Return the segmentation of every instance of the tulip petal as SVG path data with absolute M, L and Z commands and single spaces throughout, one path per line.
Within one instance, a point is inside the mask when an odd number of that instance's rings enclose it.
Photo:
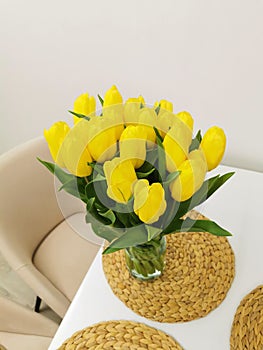
M 110 161 L 106 161 L 103 166 L 104 171 L 108 187 L 107 193 L 110 198 L 120 203 L 127 203 L 132 195 L 132 190 L 134 182 L 137 180 L 136 174 L 133 166 L 130 160 L 124 160 L 117 157 Z
M 70 131 L 70 127 L 64 122 L 60 121 L 53 124 L 50 129 L 46 130 L 44 130 L 44 136 L 48 144 L 49 149 L 52 157 L 55 162 L 61 167 L 65 167 L 65 165 L 60 153 L 60 149 L 63 143 L 65 138 Z
M 207 163 L 207 167 L 209 171 L 217 167 L 221 161 L 223 157 L 225 151 L 226 145 L 226 136 L 222 128 L 215 126 L 210 128 L 209 128 L 203 137 L 202 141 L 201 142 L 201 147 L 205 155 Z
M 148 180 L 143 179 L 137 181 L 134 187 L 134 209 L 135 213 L 139 216 L 140 220 L 148 224 L 154 223 L 154 222 L 158 221 L 159 217 L 165 212 L 166 206 L 165 196 L 163 186 L 159 183 L 154 183 L 150 186 Z

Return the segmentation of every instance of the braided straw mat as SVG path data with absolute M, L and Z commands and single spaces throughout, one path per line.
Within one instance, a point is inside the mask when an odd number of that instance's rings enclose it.
M 167 238 L 166 266 L 162 276 L 152 281 L 140 281 L 131 276 L 126 268 L 124 254 L 123 250 L 103 256 L 103 267 L 107 280 L 115 295 L 131 309 L 138 314 L 154 321 L 171 323 L 178 322 L 184 322 L 203 317 L 218 306 L 224 299 L 231 285 L 235 272 L 234 254 L 226 237 L 218 237 L 208 233 L 188 233 L 169 234 Z M 194 211 L 187 215 L 194 219 L 204 219 L 205 217 Z
M 246 296 L 241 302 L 236 312 L 233 323 L 232 327 L 231 336 L 230 342 L 231 350 L 263 350 L 263 285 L 259 286 Z
M 62 346 L 57 350 L 83 350 L 87 349 L 92 350 L 97 350 L 102 349 L 108 350 L 112 349 L 117 350 L 141 350 L 145 349 L 154 350 L 182 350 L 182 348 L 169 336 L 163 332 L 143 324 L 127 321 L 109 321 L 105 322 L 102 322 L 77 332 L 70 338 L 64 342 Z

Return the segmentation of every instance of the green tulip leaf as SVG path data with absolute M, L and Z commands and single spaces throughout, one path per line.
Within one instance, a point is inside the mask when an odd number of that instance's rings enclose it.
M 91 223 L 93 231 L 96 235 L 107 240 L 109 242 L 111 242 L 117 238 L 121 237 L 124 233 L 124 230 L 122 229 L 116 228 L 109 225 L 104 225 L 97 223 L 93 222 Z
M 105 226 L 110 225 L 111 221 L 108 219 L 99 215 L 98 211 L 95 204 L 95 198 L 90 198 L 87 200 L 86 211 L 87 209 L 86 216 L 86 222 L 93 224 L 92 223 L 98 224 L 98 221 L 100 224 L 107 225 Z
M 133 196 L 132 196 L 127 203 L 115 203 L 115 204 L 112 208 L 115 214 L 118 219 L 123 225 L 125 227 L 132 227 L 141 223 L 140 219 L 138 217 L 133 211 L 133 204 L 134 200 Z M 115 227 L 115 222 L 114 225 Z
M 220 187 L 236 173 L 234 172 L 230 172 L 228 173 L 227 173 L 218 177 L 216 180 L 217 181 L 212 182 L 208 190 L 208 195 L 207 199 L 209 197 Z
M 161 104 L 159 104 L 155 109 L 156 114 L 159 115 L 160 110 L 161 108 Z
M 153 226 L 146 225 L 145 224 L 148 235 L 148 241 L 149 241 L 157 237 L 162 231 L 160 228 L 153 227 Z
M 159 181 L 159 174 L 157 169 L 156 169 L 154 164 L 158 156 L 157 151 L 155 148 L 154 153 L 152 153 L 152 161 L 150 161 L 147 159 L 140 168 L 136 169 L 136 174 L 139 179 L 148 179 L 150 183 Z M 155 156 L 154 154 L 155 152 Z
M 148 159 L 146 159 L 142 166 L 136 169 L 136 171 L 142 173 L 146 173 L 152 171 L 152 169 L 156 169 L 155 168 L 153 164 L 153 162 L 149 162 Z M 157 160 L 157 150 L 155 151 L 156 157 Z
M 70 186 L 74 183 L 74 184 L 76 183 L 76 179 L 74 178 L 72 179 L 71 179 L 66 182 L 62 185 L 61 186 L 58 190 L 59 192 L 65 189 L 66 192 L 66 188 Z
M 106 178 L 99 174 L 93 179 L 93 180 L 87 183 L 85 188 L 86 194 L 86 195 L 88 198 L 93 197 L 98 197 L 97 192 L 99 186 L 96 185 L 100 182 L 106 182 L 105 179 Z M 94 184 L 96 186 L 96 190 L 94 186 Z
M 159 139 L 162 144 L 163 140 L 163 139 L 159 132 L 159 130 L 154 126 L 153 128 L 157 137 L 157 139 Z M 163 148 L 163 144 L 161 147 Z
M 118 212 L 115 211 L 115 214 L 118 219 L 123 225 L 125 227 L 129 227 L 133 226 L 130 221 L 130 218 L 129 213 L 120 212 L 116 211 Z
M 92 182 L 89 182 L 86 186 L 85 190 L 87 199 L 94 198 L 95 198 L 96 195 L 94 187 Z
M 167 234 L 181 232 L 208 232 L 214 235 L 219 236 L 232 236 L 232 234 L 228 231 L 221 227 L 216 223 L 212 221 L 208 220 L 193 220 L 189 218 L 184 219 L 186 220 L 181 219 L 177 219 L 172 221 L 170 225 L 164 230 L 163 229 L 163 234 Z
M 88 198 L 87 200 L 86 207 L 87 211 L 90 211 L 94 205 L 95 199 L 95 197 L 91 198 Z
M 142 172 L 138 171 L 136 172 L 137 178 L 141 179 L 145 179 L 146 178 L 156 170 L 153 166 L 148 172 Z
M 86 202 L 86 195 L 85 190 L 86 182 L 85 178 L 77 177 L 73 175 L 66 172 L 57 165 L 46 161 L 44 161 L 39 158 L 37 158 L 39 162 L 43 165 L 54 175 L 55 175 L 62 184 L 62 185 L 59 190 L 63 189 L 64 190 L 70 194 L 76 197 L 81 199 L 84 202 Z
M 202 140 L 201 130 L 198 130 L 198 131 L 194 139 L 193 139 L 189 149 L 189 152 L 194 151 L 192 150 L 198 149 Z
M 123 235 L 116 239 L 104 250 L 103 254 L 108 254 L 113 252 L 112 249 L 114 249 L 114 251 L 119 250 L 133 246 L 143 244 L 147 242 L 148 240 L 148 233 L 144 225 L 139 225 L 141 226 L 133 227 L 129 228 Z
M 110 254 L 115 252 L 121 250 L 121 248 L 111 248 L 109 247 L 105 249 L 102 254 Z
M 99 211 L 98 213 L 100 213 L 98 214 L 108 219 L 109 221 L 110 219 L 110 223 L 113 224 L 115 223 L 116 219 L 116 217 L 113 211 L 109 209 L 110 210 L 105 211 L 107 212 L 103 212 Z M 96 204 L 95 205 L 96 207 Z
M 63 184 L 74 178 L 75 178 L 75 176 L 66 172 L 59 167 L 58 165 L 45 161 L 44 161 L 39 158 L 36 159 L 42 164 L 53 174 L 60 180 L 62 184 Z
M 75 197 L 79 198 L 84 202 L 86 203 L 86 198 L 87 200 L 85 193 L 85 184 L 78 184 L 78 180 L 79 179 L 75 178 L 70 180 L 69 181 L 64 183 L 59 189 L 59 191 L 63 190 L 70 194 L 75 196 Z
M 90 119 L 91 118 L 85 115 L 81 114 L 80 114 L 70 110 L 68 110 L 68 112 L 75 116 L 77 116 L 79 118 L 84 119 L 89 121 Z
M 139 218 L 134 212 L 130 212 L 130 221 L 133 226 L 136 225 L 142 224 L 142 222 Z
M 103 166 L 102 165 L 97 163 L 98 162 L 92 161 L 94 162 L 88 162 L 87 164 L 93 169 L 95 174 L 99 174 L 104 177 L 105 180 L 105 175 L 103 170 Z
M 218 189 L 228 180 L 234 175 L 234 172 L 230 172 L 223 175 L 222 176 L 218 175 L 211 178 L 205 181 L 199 190 L 189 199 L 183 202 L 176 202 L 175 209 L 174 207 L 174 212 L 175 218 L 180 218 L 193 208 L 202 203 L 207 199 Z
M 102 107 L 103 107 L 104 103 L 104 101 L 102 97 L 98 94 L 99 95 L 97 95 Z
M 133 212 L 133 208 L 134 198 L 132 195 L 129 200 L 125 203 L 122 203 L 116 202 L 113 208 L 115 212 L 116 211 L 122 213 L 128 213 Z

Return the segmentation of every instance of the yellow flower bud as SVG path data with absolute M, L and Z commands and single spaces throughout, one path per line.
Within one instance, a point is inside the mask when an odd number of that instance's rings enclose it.
M 86 163 L 92 162 L 92 158 L 88 150 L 87 143 L 88 145 L 88 121 L 82 118 L 70 131 L 67 135 L 62 145 L 60 153 L 61 153 L 65 166 L 70 172 L 76 176 L 83 177 L 90 175 L 93 169 Z
M 225 151 L 226 143 L 226 137 L 224 131 L 220 127 L 214 126 L 210 128 L 209 128 L 204 135 L 200 145 L 205 155 L 207 164 L 207 167 L 209 171 L 217 167 L 221 161 L 223 157 Z
M 89 138 L 88 149 L 93 159 L 98 162 L 102 163 L 109 159 L 114 158 L 113 157 L 117 150 L 117 146 L 116 129 L 112 124 L 111 120 L 104 117 L 95 117 L 88 122 L 89 124 L 88 132 Z
M 104 102 L 103 107 L 107 107 L 112 105 L 121 104 L 122 104 L 123 100 L 121 95 L 116 86 L 114 84 L 106 93 L 104 97 Z
M 44 136 L 48 144 L 49 149 L 52 157 L 57 164 L 62 167 L 66 166 L 65 165 L 62 158 L 60 154 L 60 149 L 63 142 L 66 136 L 70 130 L 70 128 L 67 124 L 67 123 L 61 121 L 55 123 L 51 126 L 49 130 L 44 129 Z
M 103 109 L 103 116 L 106 121 L 107 119 L 109 123 L 115 128 L 116 140 L 119 140 L 122 133 L 124 129 L 123 116 L 122 110 L 122 106 L 118 105 L 114 105 Z
M 185 111 L 182 111 L 175 115 L 178 118 L 183 122 L 190 128 L 191 132 L 193 131 L 194 120 L 193 119 L 190 113 Z
M 144 99 L 141 95 L 137 98 L 130 98 L 125 102 L 124 107 L 124 121 L 126 125 L 132 124 L 130 125 L 136 125 L 138 122 L 138 117 L 141 107 L 141 105 L 145 105 L 145 103 Z
M 156 139 L 156 136 L 153 126 L 156 126 L 157 122 L 157 116 L 154 110 L 150 108 L 144 108 L 140 110 L 138 117 L 138 124 L 144 126 L 147 133 L 147 146 L 150 148 L 154 147 Z
M 145 105 L 145 101 L 143 97 L 144 96 L 139 95 L 137 98 L 131 98 L 127 99 L 126 103 L 136 103 L 140 104 Z
M 123 159 L 130 159 L 134 167 L 135 168 L 139 168 L 144 163 L 146 156 L 146 143 L 147 133 L 144 127 L 139 125 L 137 126 L 128 125 L 124 130 L 121 135 L 119 144 L 120 150 L 120 157 Z
M 206 170 L 206 159 L 203 151 L 200 147 L 199 149 L 196 149 L 192 151 L 188 154 L 188 159 L 191 160 L 196 160 L 200 161 L 201 164 L 201 162 L 204 164 L 202 164 L 205 168 Z
M 137 179 L 135 171 L 131 161 L 129 160 L 124 160 L 118 157 L 116 157 L 110 161 L 106 161 L 103 166 L 104 171 L 106 178 L 107 184 L 108 186 L 107 193 L 109 197 L 117 202 L 122 203 L 127 203 L 132 195 L 132 189 L 134 183 Z
M 147 179 L 143 179 L 137 181 L 134 186 L 134 211 L 143 223 L 151 224 L 159 220 L 159 217 L 165 212 L 166 208 L 165 193 L 163 188 L 160 183 L 154 183 L 150 185 Z
M 93 115 L 96 109 L 96 102 L 94 97 L 89 95 L 88 93 L 84 93 L 77 97 L 77 98 L 74 103 L 74 106 L 73 111 L 76 113 L 81 114 L 87 116 Z M 82 119 L 77 117 L 78 116 L 73 116 L 74 120 L 74 125 Z
M 174 122 L 175 116 L 173 113 L 169 112 L 166 111 L 157 117 L 157 125 L 156 125 L 159 131 L 160 135 L 164 138 L 166 134 L 172 126 Z
M 165 150 L 166 158 L 166 167 L 169 172 L 173 172 L 177 170 L 181 163 L 186 160 L 188 154 L 188 150 L 192 140 L 192 135 L 188 127 L 183 122 L 176 118 L 171 129 L 167 133 L 163 141 L 163 145 Z
M 160 107 L 160 111 L 166 111 L 173 112 L 173 103 L 163 99 L 158 102 L 157 100 L 154 104 L 154 106 L 156 109 L 159 105 Z
M 103 112 L 103 116 L 107 117 L 107 119 L 110 119 L 112 123 L 117 127 L 115 127 L 116 135 L 116 139 L 119 140 L 121 134 L 124 128 L 123 121 L 123 103 L 122 105 L 123 100 L 121 95 L 116 86 L 114 84 L 106 93 L 104 97 Z
M 186 160 L 178 167 L 178 171 L 181 171 L 180 175 L 170 184 L 170 189 L 172 197 L 177 201 L 181 202 L 191 198 L 194 193 L 199 190 L 203 183 L 205 178 L 206 170 L 206 164 L 203 155 L 199 150 L 195 150 L 190 153 L 188 159 Z

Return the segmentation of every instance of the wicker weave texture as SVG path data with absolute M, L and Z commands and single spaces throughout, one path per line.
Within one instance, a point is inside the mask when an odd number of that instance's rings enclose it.
M 124 252 L 120 251 L 107 255 L 103 256 L 103 266 L 106 277 L 115 295 L 131 309 L 138 314 L 144 317 L 160 322 L 174 323 L 175 322 L 184 322 L 200 318 L 206 315 L 220 304 L 226 296 L 235 274 L 235 261 L 233 252 L 227 238 L 214 236 L 208 233 L 181 233 L 167 236 L 167 242 L 166 265 L 163 275 L 154 281 L 144 282 L 135 279 L 134 277 L 130 276 L 125 264 Z M 192 218 L 204 219 L 204 216 L 194 211 L 190 214 Z
M 231 347 L 231 350 L 263 350 L 263 285 L 259 286 L 246 296 L 241 302 L 236 312 L 233 323 L 232 327 L 230 343 Z
M 153 350 L 182 350 L 178 343 L 176 342 L 169 336 L 163 332 L 143 324 L 127 321 L 108 321 L 106 322 L 102 322 L 77 332 L 70 338 L 63 343 L 59 350 L 102 350 L 142 350 L 146 349 Z

